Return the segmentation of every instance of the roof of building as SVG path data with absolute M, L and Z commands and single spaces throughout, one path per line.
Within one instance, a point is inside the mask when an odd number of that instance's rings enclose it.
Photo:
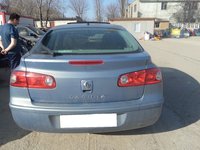
M 50 19 L 47 21 L 68 21 L 75 20 L 76 22 L 77 18 L 57 18 L 55 19 Z M 37 19 L 35 20 L 33 21 L 41 21 Z M 44 19 L 43 21 L 45 21 Z
M 169 21 L 164 19 L 158 18 L 113 18 L 115 19 L 110 19 L 108 20 L 112 22 L 113 21 L 150 21 L 163 22 L 169 22 Z
M 109 21 L 153 21 L 157 18 L 112 18 L 114 19 L 109 19 Z

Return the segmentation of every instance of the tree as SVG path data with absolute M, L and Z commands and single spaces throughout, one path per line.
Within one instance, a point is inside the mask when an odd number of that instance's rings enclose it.
M 84 18 L 85 17 L 88 10 L 88 4 L 87 0 L 69 0 L 69 8 L 79 17 Z
M 7 2 L 8 9 L 7 11 L 8 13 L 15 12 L 23 16 L 30 16 L 36 19 L 39 19 L 40 21 L 41 27 L 43 27 L 43 21 L 45 21 L 45 27 L 47 27 L 47 22 L 51 19 L 61 18 L 62 16 L 62 14 L 60 10 L 61 6 L 58 2 L 58 0 L 16 0 L 2 0 L 6 2 Z
M 181 1 L 180 10 L 178 11 L 173 15 L 174 17 L 177 21 L 178 22 L 186 23 L 190 23 L 195 22 L 195 18 L 194 18 L 198 12 L 198 2 L 189 0 L 184 0 L 182 3 Z
M 126 0 L 118 0 L 120 10 L 120 14 L 122 18 L 125 18 L 126 14 L 126 7 L 128 3 L 128 1 Z
M 101 22 L 103 19 L 103 0 L 95 0 L 95 4 L 96 14 L 96 21 L 97 21 Z
M 194 2 L 187 0 L 185 0 L 185 3 L 183 4 L 184 18 L 184 22 L 189 22 L 187 23 L 194 22 L 195 8 L 196 7 L 197 9 L 197 4 L 199 3 L 192 1 Z
M 196 22 L 200 22 L 200 9 L 198 9 L 195 14 L 194 17 L 196 20 Z
M 42 9 L 44 2 L 43 0 L 36 0 L 36 4 L 39 14 L 40 24 L 42 28 L 43 26 L 43 16 Z
M 1 5 L 5 7 L 6 8 L 4 8 L 7 13 L 9 11 L 10 1 L 8 0 L 0 0 Z
M 50 11 L 52 4 L 54 0 L 46 0 L 46 5 L 45 3 L 46 9 L 46 14 L 45 27 L 47 27 L 47 25 L 49 18 Z
M 111 3 L 107 6 L 106 11 L 107 9 L 106 13 L 107 19 L 116 18 L 118 18 L 120 16 L 119 12 L 119 8 L 117 3 Z

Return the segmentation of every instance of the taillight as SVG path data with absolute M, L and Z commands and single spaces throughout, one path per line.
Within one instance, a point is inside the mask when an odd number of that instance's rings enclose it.
M 73 60 L 69 61 L 69 64 L 74 65 L 80 65 L 78 66 L 87 65 L 100 65 L 104 63 L 103 60 Z
M 52 89 L 56 87 L 56 83 L 54 77 L 53 77 L 49 75 L 40 74 L 36 73 L 20 71 L 16 71 L 12 72 L 10 80 L 10 85 L 16 87 L 34 88 L 48 89 Z
M 157 68 L 153 68 L 151 69 L 147 69 L 146 72 L 146 78 L 145 83 L 146 85 L 160 83 L 162 80 L 162 76 L 161 71 Z
M 27 87 L 26 72 L 17 71 L 13 71 L 15 72 L 12 72 L 10 79 L 10 84 L 11 86 L 20 87 Z
M 125 74 L 120 76 L 118 82 L 118 86 L 121 87 L 138 86 L 153 84 L 160 83 L 162 80 L 162 76 L 161 71 L 157 68 L 152 68 L 150 69 L 149 69 L 133 72 Z

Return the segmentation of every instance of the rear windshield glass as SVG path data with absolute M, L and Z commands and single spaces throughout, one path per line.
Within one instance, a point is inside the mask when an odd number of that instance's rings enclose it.
M 95 29 L 87 28 L 83 28 L 79 29 L 74 28 L 72 29 L 60 29 L 52 31 L 46 35 L 42 41 L 43 46 L 44 46 L 53 52 L 62 53 L 114 53 L 133 52 L 139 51 L 142 49 L 140 46 L 130 33 L 125 30 L 114 29 L 94 28 Z

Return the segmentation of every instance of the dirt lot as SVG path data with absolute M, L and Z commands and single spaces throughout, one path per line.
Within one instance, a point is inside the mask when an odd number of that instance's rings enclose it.
M 200 150 L 200 102 L 200 38 L 194 37 L 196 38 L 182 39 L 167 39 L 160 41 L 140 41 L 143 46 L 151 55 L 154 62 L 162 69 L 164 80 L 164 90 L 165 102 L 162 115 L 159 121 L 153 126 L 141 129 L 115 133 L 103 134 L 53 134 L 33 132 L 25 131 L 17 127 L 13 121 L 8 108 L 8 101 L 9 97 L 8 88 L 8 71 L 5 69 L 0 69 L 0 146 L 0 150 L 13 150 L 17 149 L 22 150 L 52 150 L 56 149 L 61 150 L 63 149 L 68 150 Z

